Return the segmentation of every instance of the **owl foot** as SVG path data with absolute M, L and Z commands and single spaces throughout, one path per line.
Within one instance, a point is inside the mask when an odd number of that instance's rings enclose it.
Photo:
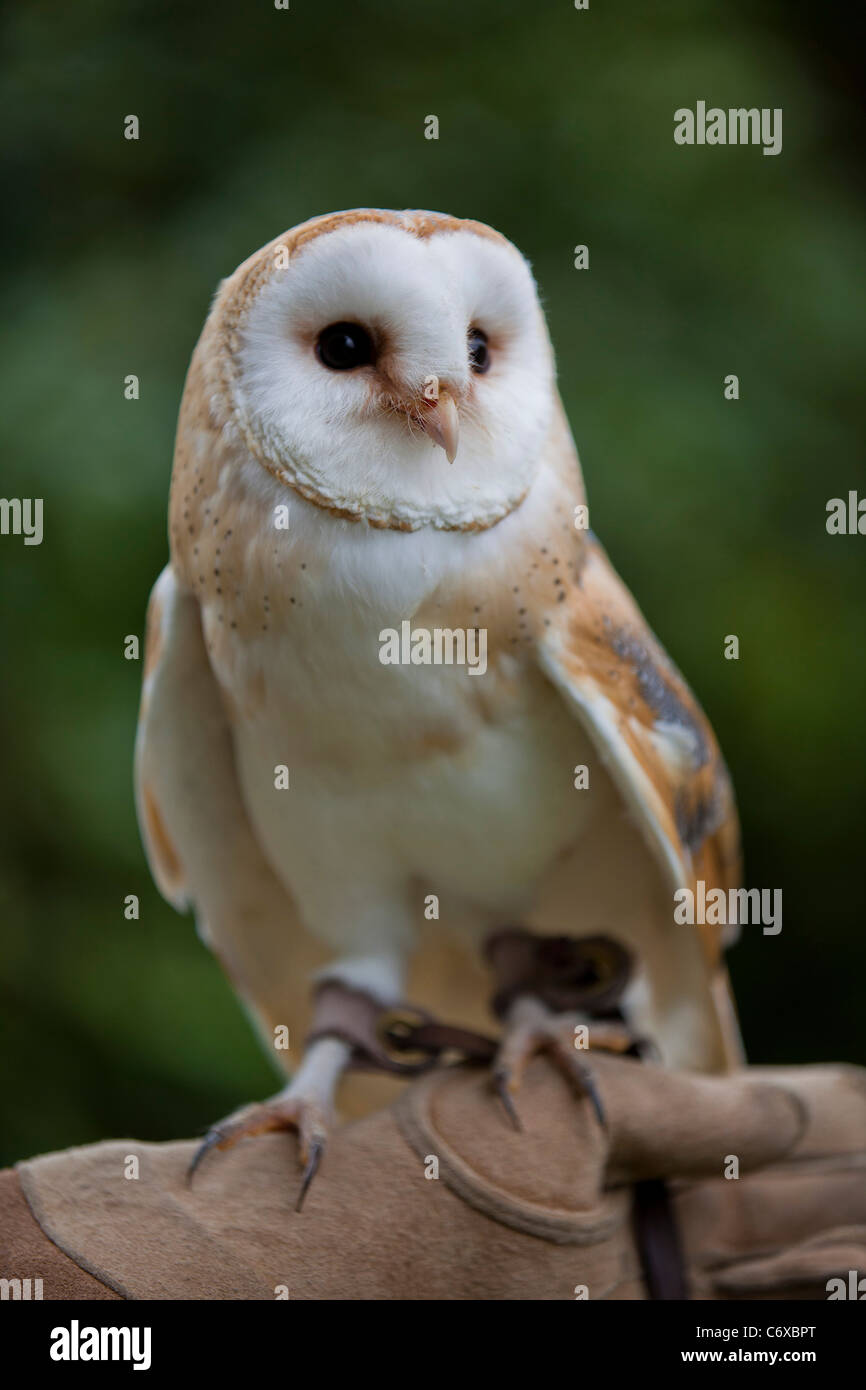
M 242 1139 L 270 1132 L 293 1130 L 299 1135 L 301 1158 L 304 1166 L 295 1210 L 300 1211 L 309 1188 L 319 1168 L 333 1121 L 333 1099 L 337 1082 L 348 1060 L 349 1049 L 339 1040 L 323 1039 L 311 1047 L 291 1084 L 271 1098 L 242 1110 L 211 1127 L 196 1151 L 187 1170 L 187 1180 L 190 1184 L 201 1162 L 213 1149 L 226 1150 Z
M 588 1020 L 586 1015 L 575 1013 L 553 1013 L 537 999 L 530 997 L 517 998 L 510 1009 L 505 1034 L 493 1066 L 493 1080 L 504 1109 L 516 1130 L 523 1128 L 514 1102 L 527 1066 L 533 1057 L 543 1052 L 550 1054 L 576 1088 L 588 1098 L 602 1127 L 606 1128 L 605 1112 L 592 1070 L 580 1054 L 588 1046 L 623 1053 L 631 1047 L 633 1039 L 624 1026 L 613 1022 Z

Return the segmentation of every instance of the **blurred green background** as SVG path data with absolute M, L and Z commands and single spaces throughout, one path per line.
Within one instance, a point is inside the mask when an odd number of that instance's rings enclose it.
M 753 1061 L 866 1060 L 863 1029 L 864 589 L 866 538 L 826 535 L 825 502 L 866 484 L 855 450 L 863 372 L 863 199 L 856 167 L 864 132 L 852 95 L 856 44 L 841 20 L 799 4 L 741 3 L 570 3 L 314 3 L 127 3 L 81 0 L 74 6 L 30 3 L 6 10 L 2 102 L 3 272 L 2 495 L 45 498 L 45 543 L 0 537 L 3 594 L 0 1161 L 115 1134 L 157 1139 L 192 1134 L 240 1103 L 273 1090 L 273 1074 L 215 961 L 153 889 L 135 825 L 130 774 L 141 664 L 123 660 L 123 636 L 141 631 L 148 588 L 166 559 L 165 516 L 174 427 L 186 365 L 217 281 L 260 244 L 310 215 L 356 205 L 428 207 L 485 220 L 509 235 L 532 260 L 549 314 L 564 398 L 583 460 L 596 531 L 713 718 L 734 775 L 743 815 L 748 884 L 784 889 L 784 930 L 777 939 L 747 929 L 730 962 Z M 784 152 L 772 159 L 755 148 L 678 148 L 672 140 L 674 108 L 707 104 L 784 108 Z M 740 662 L 723 660 L 723 636 L 740 635 Z M 723 376 L 739 374 L 740 402 L 723 400 Z M 125 374 L 141 376 L 141 400 L 123 400 Z M 140 894 L 141 921 L 125 921 L 122 900 Z M 590 271 L 573 269 L 575 244 L 589 244 Z M 140 116 L 140 141 L 122 138 L 126 114 Z M 422 138 L 425 115 L 439 115 L 439 142 Z

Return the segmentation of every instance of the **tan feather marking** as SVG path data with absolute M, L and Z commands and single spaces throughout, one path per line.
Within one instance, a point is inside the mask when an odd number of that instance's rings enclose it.
M 739 834 L 732 790 L 712 729 L 683 678 L 664 653 L 597 541 L 590 535 L 576 586 L 569 589 L 562 626 L 558 624 L 561 646 L 549 649 L 579 698 L 589 706 L 605 710 L 604 721 L 615 729 L 623 752 L 627 749 L 652 791 L 652 806 L 646 808 L 659 830 L 683 863 L 683 887 L 702 877 L 709 886 L 735 887 L 739 881 Z M 665 732 L 681 733 L 693 751 L 691 757 L 675 757 L 665 743 Z M 706 925 L 700 930 L 709 959 L 717 960 L 720 948 L 720 930 Z
M 147 679 L 158 665 L 163 643 L 162 620 L 162 603 L 154 593 L 150 601 L 146 621 L 145 653 L 143 667 L 143 679 Z
M 401 741 L 399 748 L 399 757 L 407 763 L 443 755 L 452 756 L 460 752 L 467 742 L 466 736 L 455 723 L 427 727 L 414 736 Z
M 317 217 L 284 232 L 249 257 L 223 285 L 220 296 L 224 301 L 227 320 L 235 330 L 244 309 L 276 267 L 275 250 L 282 245 L 290 258 L 315 239 L 332 231 L 366 223 L 393 226 L 425 240 L 437 232 L 468 232 L 510 247 L 507 238 L 484 224 L 443 214 L 418 210 L 402 212 L 382 209 L 355 209 Z
M 401 212 L 383 209 L 356 209 L 314 218 L 278 239 L 287 245 L 290 254 L 297 252 L 302 246 L 328 232 L 350 226 L 365 223 L 393 225 L 424 240 L 437 233 L 469 232 L 508 245 L 506 238 L 489 226 L 471 219 L 462 219 L 446 214 L 421 210 L 406 210 Z
M 141 790 L 142 806 L 149 839 L 160 865 L 163 877 L 170 891 L 176 893 L 182 891 L 184 883 L 183 867 L 167 830 L 156 800 L 146 782 L 142 782 Z

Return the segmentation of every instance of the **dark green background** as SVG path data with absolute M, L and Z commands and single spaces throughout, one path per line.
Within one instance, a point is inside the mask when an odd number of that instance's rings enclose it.
M 40 549 L 0 537 L 3 594 L 0 1160 L 116 1134 L 155 1138 L 192 1134 L 239 1103 L 272 1090 L 273 1075 L 215 962 L 152 887 L 134 820 L 130 767 L 141 667 L 122 658 L 124 635 L 141 631 L 147 591 L 166 558 L 165 513 L 174 426 L 186 364 L 217 281 L 261 243 L 310 215 L 356 205 L 428 207 L 489 221 L 532 259 L 549 314 L 567 410 L 582 454 L 595 528 L 714 720 L 736 781 L 744 824 L 748 884 L 784 889 L 784 932 L 772 939 L 750 929 L 730 959 L 751 1057 L 756 1061 L 863 1060 L 864 538 L 826 535 L 826 500 L 866 484 L 855 441 L 864 359 L 863 201 L 855 170 L 864 132 L 852 99 L 856 39 L 829 12 L 798 4 L 676 3 L 546 3 L 328 4 L 294 0 L 287 14 L 267 3 L 78 3 L 26 4 L 6 13 L 2 102 L 3 272 L 2 495 L 45 498 L 45 540 Z M 677 148 L 672 139 L 675 107 L 715 104 L 784 108 L 784 150 L 774 159 L 755 148 Z M 574 244 L 590 245 L 590 272 L 572 269 Z M 123 920 L 125 894 L 141 895 L 141 921 Z M 123 376 L 141 376 L 141 401 L 123 400 Z M 723 636 L 740 635 L 740 662 L 722 659 Z M 740 375 L 740 402 L 723 400 L 723 376 Z M 123 116 L 137 113 L 141 140 L 123 140 Z M 424 116 L 439 115 L 439 142 L 423 139 Z

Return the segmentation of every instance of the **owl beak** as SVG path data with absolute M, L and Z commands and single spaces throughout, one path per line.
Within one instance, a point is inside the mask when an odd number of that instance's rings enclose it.
M 434 396 L 432 392 L 425 391 L 421 413 L 421 424 L 433 442 L 444 450 L 449 463 L 453 463 L 457 454 L 459 439 L 459 418 L 456 402 L 446 389 L 437 389 Z

